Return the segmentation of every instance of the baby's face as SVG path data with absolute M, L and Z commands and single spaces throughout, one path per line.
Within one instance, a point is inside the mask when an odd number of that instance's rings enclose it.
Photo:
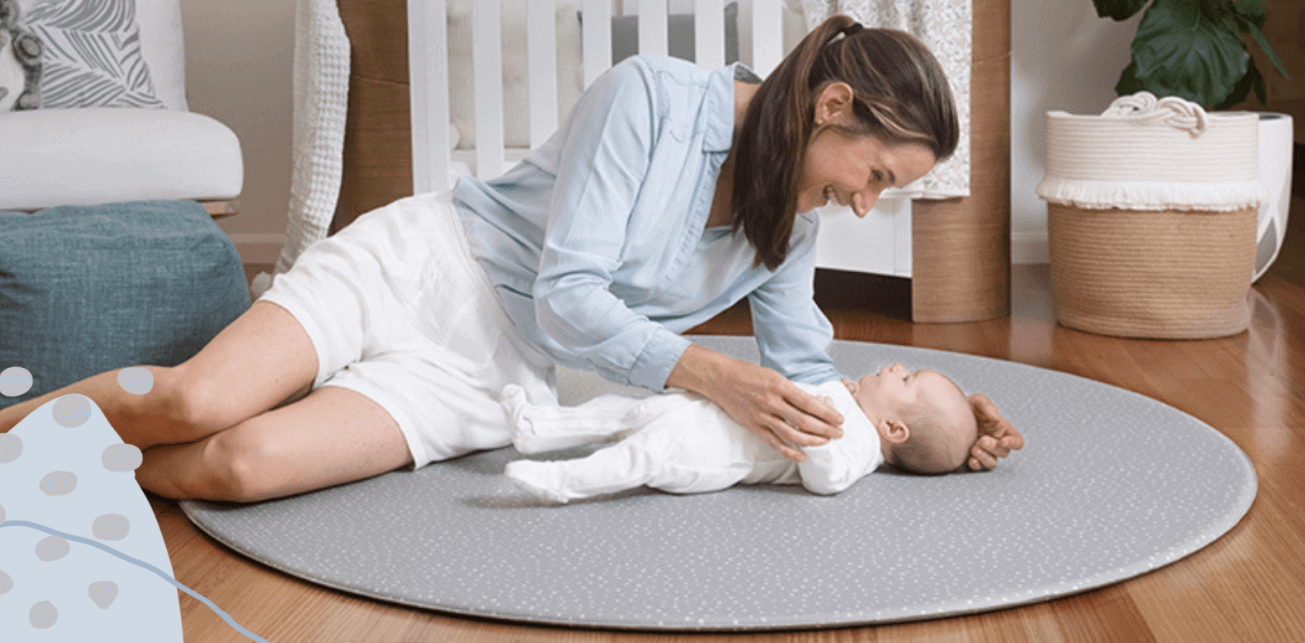
M 889 426 L 879 419 L 896 418 L 904 422 L 914 430 L 914 440 L 924 439 L 916 444 L 934 445 L 938 451 L 929 457 L 934 464 L 962 459 L 975 437 L 976 428 L 969 402 L 959 387 L 947 377 L 935 371 L 927 370 L 909 371 L 898 362 L 855 382 L 844 380 L 859 405 L 873 421 L 883 437 Z M 919 414 L 928 413 L 927 418 Z
M 909 371 L 898 362 L 889 367 L 881 368 L 877 373 L 866 375 L 848 386 L 858 404 L 870 415 L 872 411 L 881 412 L 894 411 L 909 407 L 923 396 L 937 396 L 930 399 L 945 399 L 951 396 L 963 396 L 949 379 L 936 371 L 926 370 Z

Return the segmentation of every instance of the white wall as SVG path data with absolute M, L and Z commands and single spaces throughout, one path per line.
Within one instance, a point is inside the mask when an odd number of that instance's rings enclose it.
M 240 214 L 219 220 L 219 225 L 230 235 L 247 262 L 274 263 L 284 241 L 291 175 L 292 101 L 292 70 L 296 0 L 181 0 L 187 60 L 186 73 L 188 103 L 192 111 L 208 115 L 230 126 L 241 142 L 245 172 Z
M 1013 263 L 1044 263 L 1048 262 L 1046 206 L 1033 192 L 1045 173 L 1046 149 L 1045 112 L 1055 110 L 1084 114 L 1099 114 L 1115 99 L 1114 85 L 1130 59 L 1130 46 L 1140 15 L 1123 22 L 1097 17 L 1092 0 L 1012 0 L 1011 122 L 1012 258 Z

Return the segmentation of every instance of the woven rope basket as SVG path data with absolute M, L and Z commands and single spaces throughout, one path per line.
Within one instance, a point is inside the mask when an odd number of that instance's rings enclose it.
M 1068 327 L 1106 335 L 1141 338 L 1192 339 L 1228 336 L 1245 330 L 1249 323 L 1248 295 L 1255 261 L 1257 208 L 1265 190 L 1258 180 L 1258 117 L 1253 114 L 1207 114 L 1193 103 L 1174 98 L 1159 100 L 1146 93 L 1120 99 L 1102 116 L 1072 116 L 1059 111 L 1048 114 L 1048 175 L 1038 187 L 1038 194 L 1047 201 L 1053 300 L 1058 321 Z

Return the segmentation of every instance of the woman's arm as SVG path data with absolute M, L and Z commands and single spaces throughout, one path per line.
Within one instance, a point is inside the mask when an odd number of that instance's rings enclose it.
M 806 458 L 795 446 L 819 446 L 842 436 L 843 416 L 821 399 L 807 393 L 772 369 L 729 357 L 696 345 L 690 345 L 675 365 L 667 381 L 667 385 L 692 391 L 708 398 L 720 406 L 736 421 L 759 436 L 771 447 L 786 457 L 798 462 Z
M 794 382 L 817 384 L 840 377 L 825 351 L 832 338 L 832 327 L 816 306 L 813 298 L 815 221 L 800 219 L 795 227 L 788 257 L 767 282 L 749 295 L 754 330 L 761 356 L 761 366 L 735 359 L 695 346 L 686 351 L 672 372 L 667 384 L 696 391 L 720 405 L 731 417 L 788 458 L 801 462 L 806 458 L 796 447 L 818 446 L 842 435 L 843 416 L 822 400 L 801 390 Z
M 552 168 L 556 175 L 537 275 L 532 291 L 538 327 L 562 348 L 609 381 L 659 390 L 689 342 L 643 315 L 637 314 L 612 289 L 614 275 L 626 258 L 630 219 L 646 180 L 662 125 L 659 115 L 663 110 L 655 72 L 637 56 L 609 70 L 589 87 L 574 108 L 563 131 L 556 166 Z
M 997 407 L 982 392 L 968 396 L 978 425 L 978 438 L 970 450 L 971 456 L 967 461 L 968 468 L 975 471 L 983 471 L 995 468 L 1000 458 L 1007 457 L 1011 450 L 1021 449 L 1024 445 L 1023 437 L 1008 420 L 1001 415 Z

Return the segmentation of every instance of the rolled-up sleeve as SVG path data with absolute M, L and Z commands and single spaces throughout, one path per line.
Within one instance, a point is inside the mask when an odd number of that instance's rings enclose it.
M 817 225 L 813 214 L 799 214 L 798 217 L 809 217 L 801 233 L 795 231 L 788 256 L 770 279 L 749 295 L 753 326 L 761 356 L 761 365 L 774 369 L 789 379 L 799 383 L 817 385 L 843 376 L 835 369 L 827 351 L 833 337 L 833 327 L 814 301 L 815 242 Z
M 614 273 L 621 264 L 630 217 L 649 168 L 653 145 L 657 139 L 661 106 L 652 74 L 643 66 L 629 63 L 616 67 L 596 81 L 577 104 L 565 133 L 537 278 L 532 293 L 536 303 L 536 321 L 542 331 L 605 378 L 615 382 L 660 390 L 689 342 L 643 315 L 636 313 L 611 291 Z

